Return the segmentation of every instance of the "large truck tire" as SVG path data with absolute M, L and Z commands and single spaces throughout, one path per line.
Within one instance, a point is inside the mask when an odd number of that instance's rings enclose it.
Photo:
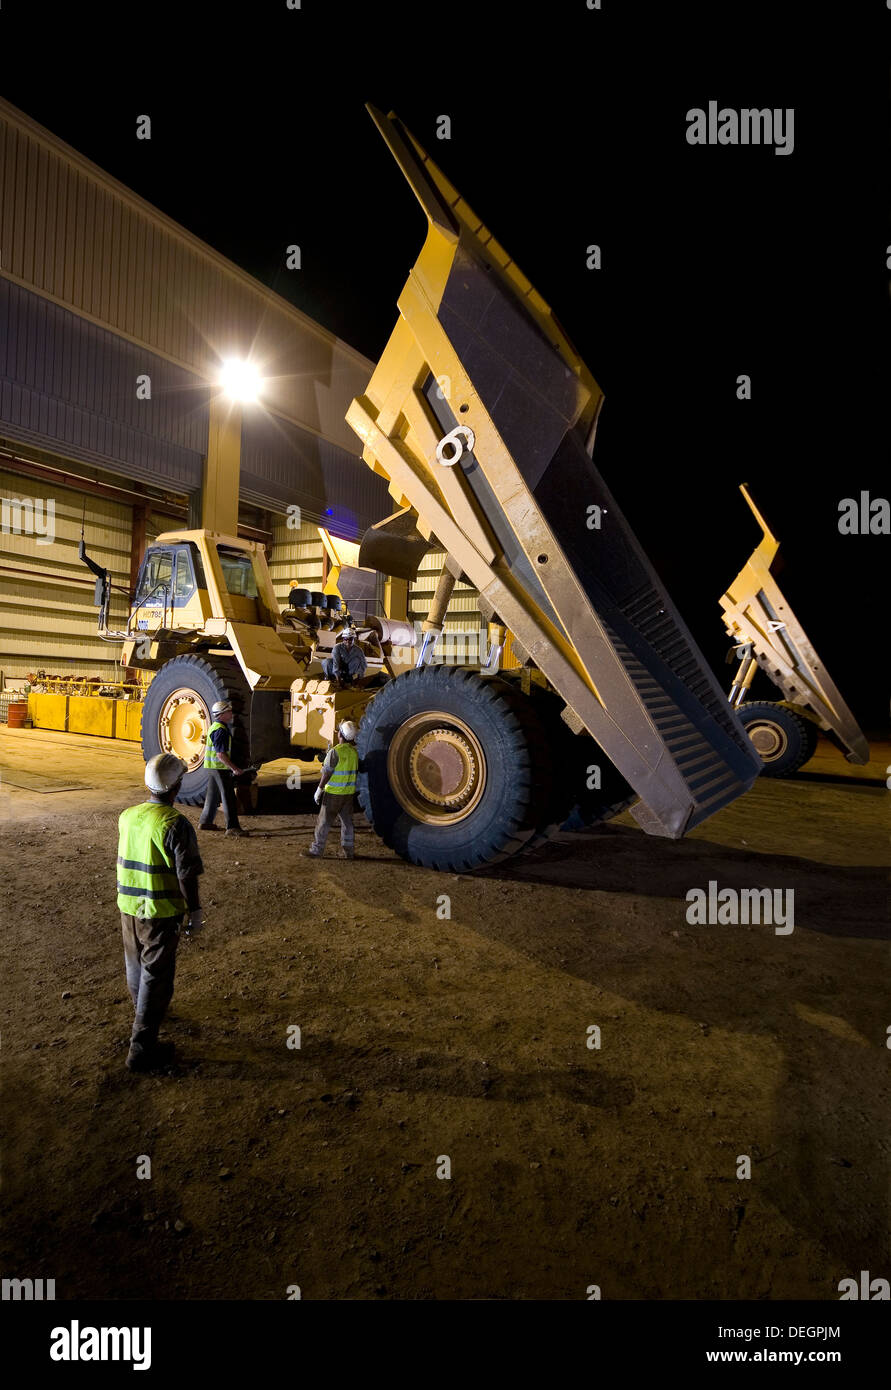
M 577 830 L 608 822 L 632 806 L 639 798 L 637 793 L 595 741 L 588 735 L 578 735 L 576 739 L 576 758 L 573 806 L 561 829 Z
M 543 805 L 550 803 L 553 793 L 553 773 L 547 741 L 531 700 L 498 677 L 485 677 L 465 668 L 440 665 L 401 673 L 377 694 L 360 722 L 358 742 L 360 761 L 358 792 L 361 808 L 382 841 L 409 862 L 439 870 L 466 872 L 504 860 L 524 849 L 537 830 Z
M 590 734 L 574 734 L 561 717 L 564 702 L 554 691 L 533 684 L 530 695 L 547 739 L 553 774 L 551 798 L 541 808 L 541 814 L 535 832 L 525 849 L 533 849 L 546 842 L 562 829 L 579 830 L 611 819 L 636 801 L 637 795 Z
M 160 752 L 171 752 L 182 758 L 189 769 L 183 781 L 178 801 L 187 805 L 201 805 L 205 798 L 209 776 L 203 766 L 206 733 L 212 721 L 211 707 L 218 700 L 231 699 L 236 717 L 233 732 L 232 761 L 243 768 L 248 760 L 248 732 L 243 726 L 242 715 L 250 706 L 250 690 L 236 661 L 195 655 L 183 655 L 173 659 L 160 668 L 149 685 L 142 713 L 141 734 L 143 755 L 146 761 Z
M 769 701 L 753 701 L 739 706 L 736 711 L 763 763 L 762 776 L 773 778 L 786 777 L 798 770 L 814 753 L 818 736 L 817 727 L 787 706 Z
M 807 753 L 802 766 L 803 766 L 812 758 L 816 751 L 819 743 L 820 733 L 820 728 L 814 721 L 801 714 L 800 717 L 805 726 L 806 737 L 807 741 Z

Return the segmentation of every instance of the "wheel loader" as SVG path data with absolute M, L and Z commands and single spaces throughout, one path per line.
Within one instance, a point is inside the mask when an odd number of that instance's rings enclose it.
M 726 630 L 733 643 L 727 662 L 740 661 L 728 698 L 762 760 L 762 775 L 776 778 L 789 776 L 813 757 L 821 729 L 853 764 L 864 765 L 869 761 L 869 745 L 770 571 L 780 545 L 743 483 L 740 490 L 763 534 L 749 559 L 720 600 Z M 749 699 L 753 678 L 760 667 L 784 699 L 770 701 Z
M 361 809 L 384 842 L 409 862 L 456 872 L 470 871 L 536 846 L 573 813 L 583 825 L 607 818 L 627 806 L 646 833 L 678 838 L 750 788 L 761 761 L 592 460 L 602 393 L 546 303 L 395 115 L 367 108 L 427 217 L 427 239 L 398 301 L 399 319 L 364 394 L 351 402 L 346 418 L 358 436 L 364 461 L 387 482 L 395 511 L 364 534 L 358 556 L 359 574 L 379 573 L 403 593 L 431 547 L 446 556 L 416 652 L 400 611 L 367 623 L 360 636 L 377 659 L 362 690 L 338 691 L 320 677 L 319 657 L 331 648 L 344 616 L 335 596 L 299 595 L 279 613 L 261 546 L 236 539 L 239 428 L 212 415 L 201 530 L 169 533 L 148 550 L 124 641 L 123 662 L 155 669 L 143 715 L 143 753 L 170 747 L 190 765 L 181 798 L 193 804 L 203 797 L 203 740 L 213 699 L 235 697 L 245 749 L 233 756 L 256 764 L 291 752 L 303 757 L 326 746 L 341 715 L 359 719 Z M 434 661 L 452 589 L 462 575 L 477 590 L 491 645 L 488 664 L 475 670 Z

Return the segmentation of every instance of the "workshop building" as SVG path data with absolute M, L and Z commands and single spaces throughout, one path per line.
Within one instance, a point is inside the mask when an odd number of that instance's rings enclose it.
M 242 357 L 260 365 L 265 379 L 261 406 L 243 413 L 240 456 L 239 534 L 265 543 L 277 595 L 284 604 L 291 584 L 321 589 L 328 565 L 318 526 L 352 542 L 393 508 L 385 483 L 363 464 L 344 414 L 352 398 L 364 391 L 374 364 L 12 106 L 0 99 L 0 598 L 0 669 L 8 680 L 42 670 L 49 676 L 119 679 L 118 648 L 97 638 L 92 578 L 77 559 L 81 534 L 92 557 L 110 570 L 114 585 L 110 616 L 124 621 L 144 550 L 159 533 L 197 522 L 213 395 L 223 360 Z M 474 593 L 464 584 L 452 600 L 446 631 L 481 628 Z M 441 557 L 431 553 L 410 595 L 410 617 L 424 617 Z M 446 655 L 474 660 L 477 646 L 459 641 Z

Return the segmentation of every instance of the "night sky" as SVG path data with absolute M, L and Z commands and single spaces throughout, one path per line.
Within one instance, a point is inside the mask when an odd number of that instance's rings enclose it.
M 397 296 L 423 242 L 425 219 L 363 108 L 366 101 L 397 112 L 540 291 L 607 394 L 594 457 L 704 650 L 723 677 L 726 646 L 717 599 L 745 560 L 757 534 L 736 486 L 746 480 L 781 541 L 781 585 L 854 712 L 869 731 L 882 730 L 888 713 L 888 536 L 840 536 L 837 507 L 846 496 L 889 496 L 889 195 L 889 12 L 876 2 L 859 27 L 836 6 L 751 3 L 737 7 L 738 39 L 726 15 L 717 29 L 706 5 L 604 3 L 603 12 L 588 12 L 584 0 L 556 0 L 541 6 L 304 2 L 300 12 L 266 0 L 227 9 L 205 4 L 58 7 L 3 0 L 0 21 L 3 96 L 346 341 L 376 360 L 395 322 Z M 768 148 L 690 147 L 685 140 L 687 111 L 713 100 L 726 107 L 795 107 L 795 150 L 784 158 Z M 303 271 L 284 270 L 284 248 L 293 241 L 302 247 Z M 736 400 L 736 377 L 745 371 L 753 378 L 753 400 Z M 152 141 L 135 140 L 136 116 L 152 116 Z M 586 270 L 588 244 L 602 246 L 603 270 Z M 451 116 L 452 139 L 436 140 L 437 116 Z

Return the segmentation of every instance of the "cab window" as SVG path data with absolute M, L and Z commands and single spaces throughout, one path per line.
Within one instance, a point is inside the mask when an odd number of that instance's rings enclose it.
M 230 595 L 254 600 L 259 596 L 254 573 L 251 555 L 218 545 L 217 550 L 222 570 L 224 582 Z
M 150 549 L 144 559 L 134 604 L 137 607 L 162 607 L 171 603 L 171 585 L 173 569 L 173 552 L 166 549 Z
M 176 551 L 173 584 L 173 607 L 184 607 L 194 593 L 196 586 L 192 568 L 191 558 L 187 548 L 183 547 Z

